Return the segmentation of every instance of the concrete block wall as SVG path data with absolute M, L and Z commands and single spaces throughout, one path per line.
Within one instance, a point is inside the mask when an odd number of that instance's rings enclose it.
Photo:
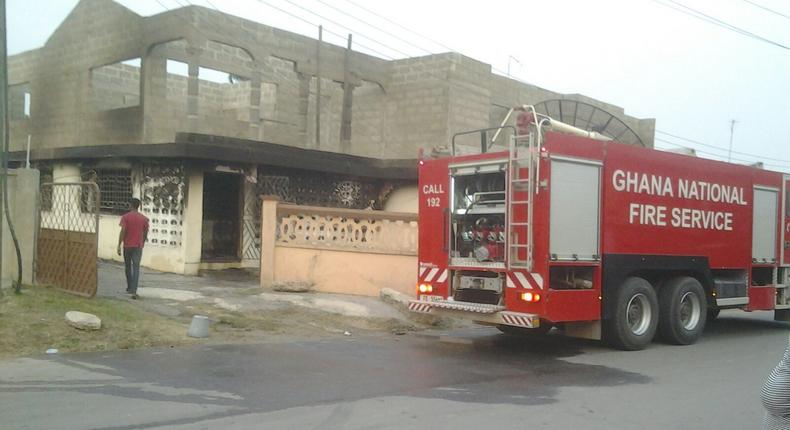
M 108 65 L 91 69 L 91 101 L 93 109 L 101 111 L 136 106 L 140 105 L 140 68 L 131 65 L 119 63 Z
M 387 141 L 385 129 L 389 119 L 387 104 L 387 95 L 381 86 L 372 82 L 362 81 L 360 86 L 355 88 L 353 94 L 352 117 L 352 132 L 351 139 L 353 152 L 360 155 L 370 157 L 379 157 L 387 147 Z
M 448 118 L 450 100 L 448 80 L 449 61 L 446 55 L 433 55 L 432 56 L 420 57 L 394 61 L 392 65 L 390 84 L 387 88 L 387 115 L 385 125 L 385 142 L 381 151 L 383 158 L 415 158 L 419 147 L 428 148 L 446 143 L 449 137 Z
M 321 98 L 320 107 L 321 111 L 320 120 L 320 142 L 316 143 L 315 132 L 317 97 L 317 79 L 313 78 L 310 83 L 310 91 L 307 106 L 306 124 L 308 125 L 306 131 L 307 141 L 305 146 L 333 152 L 341 152 L 340 143 L 340 132 L 343 97 L 343 91 L 342 84 L 328 79 L 321 79 Z

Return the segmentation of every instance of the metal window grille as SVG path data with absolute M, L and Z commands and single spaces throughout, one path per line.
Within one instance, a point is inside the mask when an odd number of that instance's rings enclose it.
M 129 203 L 133 196 L 132 191 L 132 179 L 131 170 L 127 169 L 113 169 L 103 168 L 94 170 L 95 174 L 93 178 L 100 190 L 100 196 L 99 209 L 101 213 L 120 214 L 125 213 L 129 208 Z M 83 208 L 83 212 L 90 212 L 90 208 Z M 90 199 L 83 199 L 83 201 L 93 201 Z

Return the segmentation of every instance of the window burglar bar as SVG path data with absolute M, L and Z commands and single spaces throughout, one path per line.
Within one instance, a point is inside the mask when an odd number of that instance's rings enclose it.
M 98 185 L 100 192 L 100 204 L 99 209 L 101 213 L 120 214 L 125 213 L 129 207 L 129 202 L 133 196 L 132 191 L 132 183 L 131 170 L 127 169 L 112 169 L 103 168 L 93 170 L 94 175 L 89 175 L 88 178 L 92 180 Z M 83 207 L 83 212 L 91 212 L 90 208 Z M 83 198 L 83 202 L 89 202 L 94 200 L 87 198 Z

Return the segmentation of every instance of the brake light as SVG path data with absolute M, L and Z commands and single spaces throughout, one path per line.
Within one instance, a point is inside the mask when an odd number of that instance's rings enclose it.
M 523 301 L 532 303 L 539 302 L 541 298 L 540 294 L 529 292 L 523 292 L 525 293 L 521 293 L 520 297 Z
M 432 285 L 428 284 L 420 284 L 418 287 L 418 291 L 423 294 L 432 292 Z

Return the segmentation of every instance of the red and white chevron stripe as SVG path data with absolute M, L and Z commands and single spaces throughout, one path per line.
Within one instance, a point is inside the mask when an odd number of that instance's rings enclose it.
M 501 315 L 502 319 L 506 324 L 516 326 L 529 328 L 533 328 L 533 317 L 524 315 L 514 314 L 503 312 Z
M 437 267 L 433 267 L 419 266 L 418 277 L 419 282 L 427 282 L 425 283 L 433 282 L 442 283 L 446 281 L 448 276 L 448 269 L 441 269 Z
M 412 311 L 416 312 L 429 313 L 432 307 L 428 304 L 414 301 L 410 301 L 408 307 L 410 311 Z
M 506 286 L 509 288 L 543 289 L 543 279 L 541 275 L 537 273 L 519 272 L 509 272 L 506 276 Z

